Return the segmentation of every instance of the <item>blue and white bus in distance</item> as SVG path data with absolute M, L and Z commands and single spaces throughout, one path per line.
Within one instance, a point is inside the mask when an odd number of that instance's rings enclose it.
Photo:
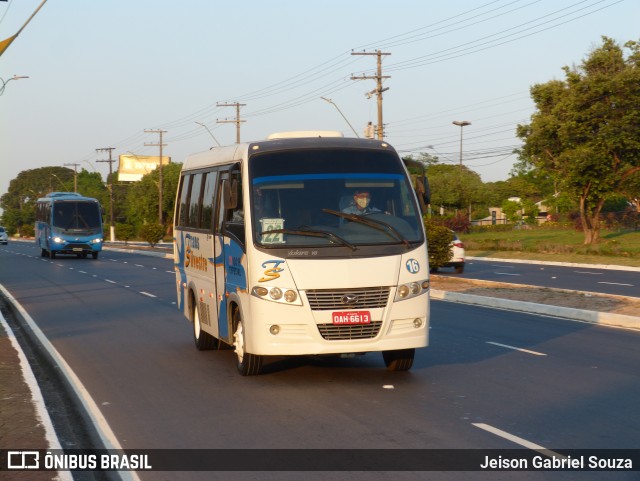
M 178 306 L 192 324 L 196 348 L 203 350 L 228 345 L 234 347 L 240 375 L 258 375 L 266 356 L 301 355 L 351 355 L 380 351 L 389 370 L 403 371 L 412 368 L 416 348 L 428 346 L 429 318 L 429 272 L 426 238 L 420 205 L 407 170 L 395 150 L 384 141 L 347 138 L 336 132 L 274 133 L 267 140 L 217 148 L 187 157 L 183 165 L 177 193 L 174 224 L 174 251 Z
M 96 260 L 102 248 L 103 240 L 102 210 L 98 199 L 86 197 L 74 192 L 53 192 L 37 200 L 35 231 L 35 242 L 41 250 L 41 256 L 54 258 L 59 254 L 69 254 L 85 258 L 90 254 Z

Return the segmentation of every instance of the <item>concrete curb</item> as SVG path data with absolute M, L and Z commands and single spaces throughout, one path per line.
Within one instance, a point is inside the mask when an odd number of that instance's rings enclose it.
M 133 248 L 129 249 L 125 248 L 106 247 L 102 249 L 117 252 L 132 253 L 145 255 L 154 257 L 170 259 L 174 257 L 172 253 L 166 253 L 155 251 L 142 250 Z
M 491 261 L 509 263 L 536 264 L 556 266 L 588 268 L 627 271 L 636 272 L 640 272 L 640 267 L 626 266 L 603 264 L 595 264 L 575 263 L 551 261 L 541 261 L 517 259 L 508 259 L 488 257 L 479 257 L 467 256 L 465 260 Z
M 545 315 L 590 323 L 594 324 L 635 329 L 640 329 L 640 317 L 593 311 L 520 301 L 491 297 L 482 296 L 431 289 L 430 294 L 431 299 L 468 304 L 501 309 Z

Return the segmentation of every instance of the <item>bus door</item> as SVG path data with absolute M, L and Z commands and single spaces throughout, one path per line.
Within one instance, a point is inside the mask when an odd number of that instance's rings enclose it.
M 229 343 L 233 342 L 229 328 L 229 318 L 227 310 L 229 296 L 240 291 L 247 291 L 246 269 L 246 262 L 244 250 L 244 214 L 242 206 L 242 194 L 240 172 L 238 168 L 230 170 L 220 170 L 218 185 L 217 219 L 214 234 L 215 279 L 218 308 L 218 319 L 219 337 Z

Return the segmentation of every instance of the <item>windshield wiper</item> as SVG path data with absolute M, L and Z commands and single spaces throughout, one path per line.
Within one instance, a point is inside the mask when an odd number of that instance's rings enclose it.
M 333 241 L 348 247 L 353 251 L 358 250 L 358 247 L 350 243 L 341 237 L 328 231 L 300 229 L 296 230 L 292 229 L 274 229 L 276 230 L 263 231 L 259 233 L 259 235 L 276 234 L 281 233 L 286 234 L 328 238 Z
M 392 237 L 401 242 L 408 248 L 410 247 L 410 242 L 392 226 L 385 222 L 378 220 L 371 219 L 355 214 L 350 214 L 337 211 L 330 209 L 322 209 L 323 212 L 327 213 L 353 221 L 366 225 L 380 231 L 382 231 L 388 234 Z

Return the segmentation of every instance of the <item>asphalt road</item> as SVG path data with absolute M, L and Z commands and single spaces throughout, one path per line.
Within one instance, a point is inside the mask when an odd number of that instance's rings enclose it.
M 433 301 L 431 346 L 418 351 L 412 372 L 403 373 L 386 372 L 381 356 L 375 353 L 351 359 L 317 358 L 272 359 L 265 375 L 246 378 L 237 375 L 232 350 L 199 352 L 194 348 L 189 325 L 174 305 L 175 285 L 171 260 L 105 250 L 98 260 L 70 258 L 44 259 L 31 244 L 13 243 L 0 249 L 0 282 L 23 306 L 79 378 L 109 424 L 123 448 L 337 448 L 434 449 L 519 448 L 509 435 L 551 449 L 584 448 L 640 448 L 640 419 L 636 414 L 640 395 L 640 333 L 518 313 Z M 304 473 L 307 480 L 414 480 L 435 479 L 450 480 L 637 479 L 637 473 L 444 472 L 436 474 L 409 472 Z M 221 479 L 264 480 L 301 479 L 300 473 L 180 473 L 142 472 L 141 480 Z
M 593 267 L 559 266 L 544 264 L 495 261 L 489 258 L 485 259 L 474 258 L 467 260 L 465 267 L 464 278 L 529 285 L 552 288 L 568 289 L 626 296 L 640 298 L 640 269 L 628 270 L 605 269 Z M 452 269 L 439 269 L 439 274 L 446 275 L 454 275 Z

